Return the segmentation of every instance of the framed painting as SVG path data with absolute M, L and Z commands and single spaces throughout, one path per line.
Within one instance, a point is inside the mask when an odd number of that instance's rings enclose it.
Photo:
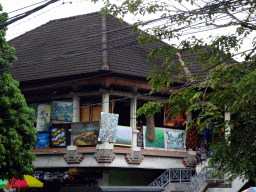
M 50 142 L 49 137 L 49 133 L 37 133 L 36 136 L 37 136 L 37 140 L 34 144 L 33 148 L 38 149 L 48 149 L 49 147 L 49 140 Z
M 131 146 L 132 142 L 132 127 L 122 126 L 117 126 L 116 135 L 115 142 L 114 144 L 116 145 Z
M 168 150 L 171 149 L 177 149 L 184 150 L 185 146 L 185 141 L 186 137 L 184 131 L 184 130 L 167 129 L 166 130 L 166 146 Z
M 52 106 L 52 110 L 51 119 L 54 120 L 67 121 L 72 122 L 73 116 L 73 102 L 56 101 L 53 101 Z
M 51 105 L 45 104 L 40 104 L 39 106 L 38 104 L 38 109 L 37 122 L 36 127 L 38 132 L 49 132 L 50 123 L 51 111 Z
M 65 125 L 67 124 L 62 125 L 61 124 L 57 125 L 52 125 L 52 128 L 50 128 L 50 146 L 51 148 L 66 147 L 71 144 L 70 143 L 69 130 L 70 125 Z
M 94 145 L 98 144 L 98 138 L 100 126 L 100 122 L 98 121 L 95 121 L 91 122 L 82 122 L 72 123 L 71 125 L 71 129 L 73 144 L 79 146 L 90 145 Z
M 165 129 L 163 128 L 159 128 L 155 127 L 155 133 L 156 139 L 152 142 L 147 141 L 147 136 L 146 138 L 147 133 L 147 129 L 146 126 L 143 126 L 143 132 L 144 144 L 144 148 L 146 149 L 150 149 L 165 150 L 166 146 L 165 148 Z
M 100 131 L 98 140 L 101 141 L 115 143 L 116 131 L 118 123 L 119 114 L 117 114 L 101 112 L 101 118 L 100 127 Z

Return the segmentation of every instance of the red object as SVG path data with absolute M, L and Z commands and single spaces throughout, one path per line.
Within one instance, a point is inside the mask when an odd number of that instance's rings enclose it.
M 10 180 L 11 183 L 8 182 L 7 185 L 13 188 L 29 188 L 28 184 L 25 179 L 23 180 L 17 180 L 13 178 L 13 179 Z
M 164 125 L 167 126 L 176 127 L 183 126 L 183 123 L 186 121 L 185 116 L 185 112 L 187 111 L 181 111 L 180 115 L 174 117 L 174 118 L 173 120 L 170 116 L 170 119 L 166 121 L 165 121 Z M 169 107 L 170 108 L 168 104 L 165 104 L 165 117 L 167 116 L 169 112 L 168 111 Z

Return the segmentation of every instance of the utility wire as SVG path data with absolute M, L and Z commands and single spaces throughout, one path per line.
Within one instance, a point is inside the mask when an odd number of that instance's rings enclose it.
M 50 0 L 46 0 L 39 2 L 25 7 L 9 12 L 7 13 L 9 14 L 22 10 L 35 5 L 40 4 L 44 2 L 48 1 Z

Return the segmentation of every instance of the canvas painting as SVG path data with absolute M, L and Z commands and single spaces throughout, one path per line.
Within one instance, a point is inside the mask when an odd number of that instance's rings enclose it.
M 38 112 L 37 119 L 37 123 L 36 127 L 38 132 L 49 132 L 50 123 L 51 111 L 51 105 L 45 104 L 42 104 L 38 105 Z
M 74 103 L 70 102 L 54 101 L 52 105 L 52 110 L 51 119 L 55 120 L 59 120 L 72 122 L 73 116 L 73 104 Z
M 68 134 L 65 128 L 64 127 L 62 128 L 52 128 L 50 129 L 51 139 L 50 138 L 51 146 L 54 147 L 66 147 L 68 144 Z
M 155 130 L 155 134 L 156 138 L 155 141 L 151 142 L 148 142 L 147 140 L 146 133 L 147 135 L 147 130 L 146 126 L 143 126 L 143 130 L 144 142 L 144 146 L 145 150 L 147 148 L 152 148 L 161 149 L 161 150 L 165 149 L 165 129 L 161 128 L 157 128 L 156 126 Z
M 117 114 L 101 112 L 101 116 L 100 131 L 98 140 L 101 141 L 115 143 L 116 131 L 118 123 L 119 114 Z
M 32 148 L 39 149 L 45 149 L 49 148 L 49 133 L 38 133 L 37 135 L 36 133 L 37 139 L 38 140 L 34 143 L 34 147 Z
M 165 118 L 167 117 L 169 112 L 168 113 L 168 109 L 171 108 L 167 105 L 169 104 L 165 104 L 165 106 L 164 111 L 165 109 L 164 116 L 164 124 L 165 126 L 174 127 L 184 127 L 183 123 L 186 121 L 185 111 L 181 111 L 180 115 L 176 116 L 172 119 L 170 116 L 170 118 L 166 120 Z
M 116 135 L 116 140 L 115 144 L 118 145 L 131 146 L 132 140 L 132 127 L 121 126 L 117 126 Z
M 166 137 L 167 149 L 184 149 L 185 143 L 185 134 L 183 130 L 177 130 L 169 129 L 167 130 L 166 131 Z
M 72 123 L 71 126 L 71 130 L 73 142 L 73 144 L 78 146 L 85 145 L 94 145 L 98 144 L 98 138 L 100 126 L 100 122 L 99 121 L 95 121 L 93 122 L 84 122 Z

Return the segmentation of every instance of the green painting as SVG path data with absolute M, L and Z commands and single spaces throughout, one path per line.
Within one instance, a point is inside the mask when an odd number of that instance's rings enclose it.
M 144 135 L 143 133 L 144 137 L 144 146 L 145 150 L 147 148 L 156 148 L 165 149 L 165 144 L 164 129 L 159 128 L 155 128 L 155 134 L 156 138 L 155 141 L 151 142 L 148 142 L 146 136 L 147 132 L 146 132 L 147 130 L 145 126 L 143 128 Z

